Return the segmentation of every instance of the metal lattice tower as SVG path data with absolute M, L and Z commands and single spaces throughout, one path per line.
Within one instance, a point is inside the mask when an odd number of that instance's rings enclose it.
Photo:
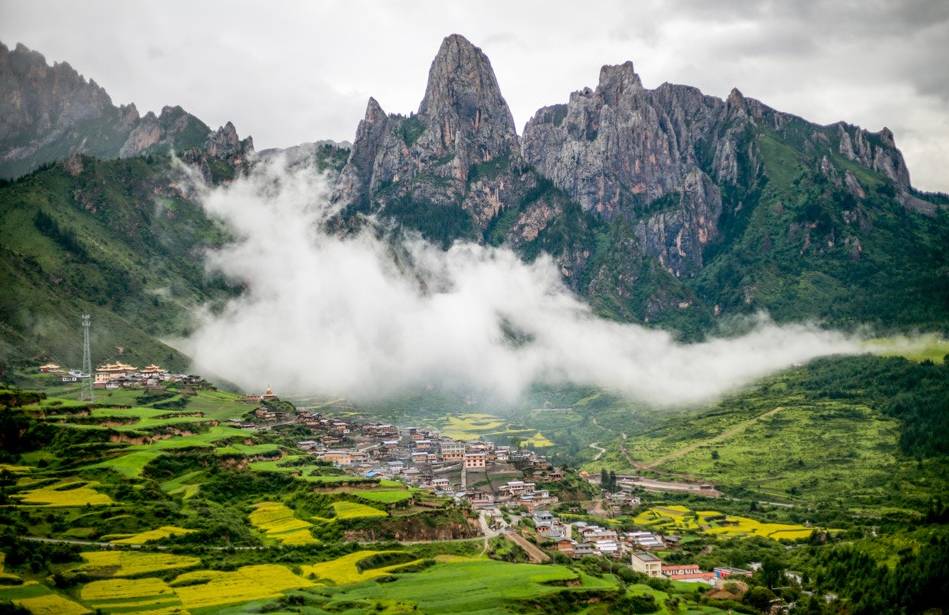
M 83 340 L 83 346 L 82 381 L 80 395 L 80 399 L 86 401 L 94 401 L 93 376 L 92 369 L 90 336 L 91 316 L 88 314 L 82 314 Z

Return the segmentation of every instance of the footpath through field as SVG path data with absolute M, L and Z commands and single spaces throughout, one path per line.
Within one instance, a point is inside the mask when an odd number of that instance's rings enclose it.
M 507 538 L 525 550 L 531 562 L 536 564 L 549 562 L 550 558 L 545 552 L 535 545 L 513 530 L 507 530 L 504 534 Z
M 639 465 L 643 469 L 652 470 L 668 462 L 682 457 L 696 450 L 701 447 L 721 442 L 729 439 L 740 433 L 752 425 L 761 420 L 769 417 L 784 409 L 781 405 L 768 411 L 740 423 L 730 428 L 711 438 L 695 442 L 672 452 L 651 462 Z

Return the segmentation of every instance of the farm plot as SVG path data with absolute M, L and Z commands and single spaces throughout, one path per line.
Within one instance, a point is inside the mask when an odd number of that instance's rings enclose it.
M 370 557 L 384 553 L 401 553 L 396 551 L 378 551 L 364 550 L 355 552 L 337 559 L 308 566 L 301 566 L 301 571 L 304 576 L 310 579 L 315 579 L 319 581 L 328 581 L 336 585 L 344 585 L 357 583 L 389 574 L 396 569 L 409 565 L 414 562 L 397 564 L 392 566 L 360 570 L 357 564 L 361 561 Z
M 113 470 L 121 474 L 127 478 L 137 478 L 141 476 L 145 466 L 161 454 L 159 451 L 147 450 L 141 450 L 132 452 L 105 460 L 90 467 L 109 469 Z
M 68 599 L 45 586 L 34 582 L 28 582 L 21 586 L 0 588 L 0 601 L 9 601 L 28 610 L 35 615 L 83 615 L 92 611 L 78 603 Z
M 70 481 L 72 482 L 61 482 L 50 486 L 40 487 L 29 491 L 21 495 L 13 496 L 19 498 L 21 504 L 44 505 L 50 507 L 76 507 L 88 505 L 107 505 L 112 503 L 112 499 L 108 495 L 97 492 L 94 487 L 98 486 L 99 482 Z
M 205 475 L 200 469 L 180 475 L 161 484 L 162 490 L 172 495 L 180 495 L 185 499 L 193 496 L 197 494 L 201 484 L 201 478 Z
M 200 564 L 200 559 L 195 557 L 178 555 L 167 553 L 154 553 L 134 551 L 93 551 L 80 554 L 86 563 L 78 568 L 83 572 L 95 577 L 132 577 L 152 573 L 191 568 Z
M 411 490 L 405 489 L 349 489 L 344 492 L 366 500 L 381 504 L 393 504 L 407 500 L 412 498 L 414 494 Z
M 181 575 L 171 583 L 185 609 L 195 609 L 248 602 L 254 600 L 277 597 L 286 591 L 312 586 L 312 582 L 297 576 L 284 566 L 269 564 L 242 567 L 233 572 L 209 571 L 198 571 Z
M 768 523 L 745 517 L 728 515 L 713 510 L 693 511 L 683 505 L 653 507 L 637 515 L 633 520 L 637 525 L 679 531 L 700 531 L 710 535 L 733 536 L 759 536 L 768 537 L 778 540 L 795 540 L 809 537 L 813 530 L 802 525 L 794 524 Z
M 296 545 L 317 544 L 318 542 L 312 535 L 309 530 L 312 524 L 306 521 L 296 518 L 293 511 L 279 502 L 262 502 L 255 505 L 254 509 L 250 514 L 251 523 L 265 532 L 268 536 L 288 545 Z
M 347 601 L 359 599 L 402 601 L 416 603 L 420 612 L 499 612 L 505 603 L 538 598 L 563 591 L 584 591 L 592 589 L 608 589 L 616 586 L 610 581 L 594 578 L 559 565 L 514 564 L 492 560 L 469 560 L 441 563 L 420 572 L 402 575 L 395 582 L 383 584 L 364 584 L 340 594 L 338 600 Z M 565 588 L 555 584 L 576 583 L 575 587 Z
M 246 432 L 236 428 L 218 425 L 211 427 L 207 432 L 178 436 L 159 440 L 146 444 L 132 447 L 136 450 L 158 450 L 192 448 L 209 448 L 214 447 L 214 443 L 234 437 L 239 437 L 243 438 L 247 436 Z
M 160 578 L 143 578 L 141 579 L 113 579 L 94 581 L 84 585 L 80 592 L 80 597 L 84 602 L 97 609 L 107 612 L 127 612 L 146 611 L 150 613 L 181 608 L 181 602 L 173 589 Z
M 544 448 L 554 446 L 554 442 L 549 439 L 541 433 L 538 432 L 526 439 L 521 441 L 521 446 L 536 448 Z
M 156 529 L 146 531 L 110 541 L 115 544 L 144 544 L 151 541 L 160 540 L 172 536 L 178 536 L 187 534 L 196 530 L 194 530 L 173 526 L 163 526 Z
M 387 513 L 379 509 L 363 504 L 345 501 L 333 502 L 333 508 L 336 514 L 336 519 L 342 520 L 358 518 L 387 517 Z

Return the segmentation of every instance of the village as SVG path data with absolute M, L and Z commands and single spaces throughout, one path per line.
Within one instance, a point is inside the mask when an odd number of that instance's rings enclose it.
M 461 441 L 453 439 L 432 428 L 402 427 L 387 423 L 332 417 L 304 407 L 279 409 L 272 403 L 263 403 L 253 412 L 252 419 L 232 420 L 232 425 L 253 431 L 291 424 L 305 426 L 313 436 L 296 442 L 296 447 L 346 472 L 360 477 L 396 480 L 443 497 L 449 497 L 477 512 L 486 536 L 504 535 L 524 547 L 533 562 L 549 561 L 548 551 L 579 559 L 593 555 L 623 561 L 646 576 L 717 587 L 752 575 L 754 571 L 720 566 L 705 572 L 696 564 L 665 563 L 654 553 L 678 548 L 680 536 L 646 531 L 619 531 L 585 520 L 565 521 L 551 511 L 560 503 L 556 493 L 565 476 L 565 470 L 555 468 L 546 457 L 531 449 L 506 447 L 484 439 Z M 578 475 L 601 494 L 586 513 L 591 516 L 635 511 L 642 503 L 639 495 L 647 486 L 637 477 L 620 477 L 615 493 L 600 487 L 600 479 L 582 472 Z M 269 387 L 263 394 L 245 397 L 248 402 L 275 402 L 279 398 Z M 694 492 L 718 495 L 712 486 L 704 484 Z
M 92 385 L 94 389 L 113 390 L 123 388 L 155 388 L 168 384 L 188 384 L 193 385 L 201 383 L 202 379 L 198 376 L 178 373 L 172 373 L 153 363 L 141 368 L 120 362 L 102 364 L 95 369 L 92 375 L 93 381 Z M 91 376 L 81 370 L 65 368 L 55 363 L 47 363 L 39 367 L 39 372 L 59 377 L 60 381 L 65 384 L 82 382 Z
M 358 478 L 395 480 L 452 500 L 477 514 L 485 537 L 504 535 L 524 549 L 532 562 L 549 562 L 551 552 L 575 559 L 597 556 L 628 563 L 632 569 L 649 577 L 718 587 L 752 575 L 754 570 L 719 567 L 704 572 L 697 564 L 664 563 L 656 553 L 673 551 L 679 546 L 680 536 L 649 531 L 619 531 L 589 520 L 636 510 L 641 504 L 642 491 L 690 492 L 710 497 L 721 495 L 710 485 L 668 483 L 632 476 L 618 476 L 612 491 L 601 484 L 601 477 L 577 473 L 599 495 L 585 511 L 586 520 L 565 520 L 552 511 L 561 503 L 556 493 L 567 474 L 533 449 L 500 445 L 484 439 L 462 441 L 448 437 L 435 428 L 401 427 L 394 424 L 325 415 L 315 409 L 283 402 L 269 386 L 262 393 L 243 396 L 251 408 L 243 417 L 227 419 L 228 426 L 257 433 L 288 426 L 304 429 L 309 436 L 294 442 L 297 449 Z M 92 376 L 93 389 L 154 389 L 170 385 L 203 386 L 207 383 L 200 376 L 172 373 L 153 363 L 141 369 L 117 361 L 97 366 Z M 84 373 L 47 362 L 38 371 L 58 378 L 64 383 L 76 383 L 89 377 Z

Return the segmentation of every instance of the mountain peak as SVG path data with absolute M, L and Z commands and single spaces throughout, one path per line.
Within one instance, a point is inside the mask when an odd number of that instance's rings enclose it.
M 621 97 L 643 89 L 640 77 L 635 71 L 632 61 L 627 61 L 619 65 L 605 65 L 600 69 L 598 91 L 606 98 L 608 103 Z
M 425 95 L 418 110 L 420 114 L 435 117 L 448 112 L 477 127 L 487 114 L 514 133 L 514 124 L 509 108 L 502 96 L 490 61 L 483 51 L 461 35 L 453 34 L 444 39 L 431 66 Z
M 364 119 L 369 122 L 375 122 L 381 118 L 384 119 L 386 115 L 379 102 L 374 97 L 370 97 L 368 101 Z

